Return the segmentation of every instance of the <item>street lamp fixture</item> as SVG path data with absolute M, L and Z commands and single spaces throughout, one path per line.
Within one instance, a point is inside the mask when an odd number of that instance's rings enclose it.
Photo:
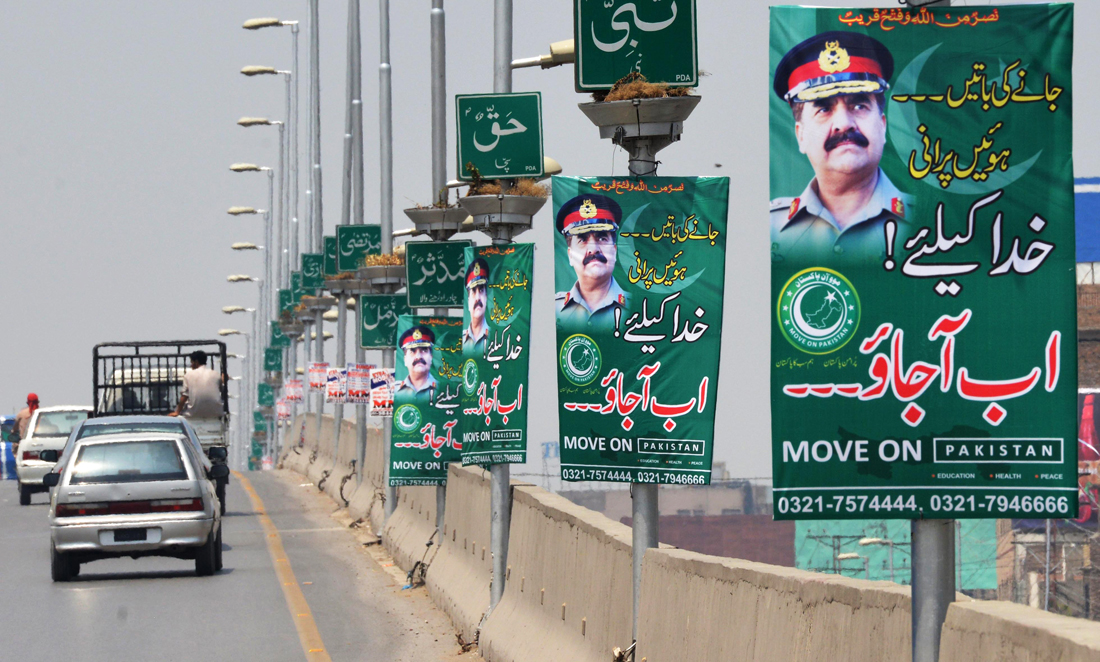
M 323 335 L 323 339 L 328 340 L 334 337 L 332 333 L 324 330 Z M 317 336 L 316 332 L 314 330 L 310 335 L 311 339 L 315 340 Z
M 242 335 L 242 334 L 239 330 L 228 328 L 223 328 L 217 332 L 219 336 L 223 336 Z
M 841 553 L 836 555 L 836 560 L 840 561 L 862 559 L 864 564 L 865 575 L 865 579 L 869 579 L 869 557 L 864 556 L 854 552 L 849 552 L 847 553 Z
M 230 352 L 228 353 L 227 354 L 227 358 L 243 359 L 247 357 L 246 356 L 238 353 Z
M 241 69 L 241 73 L 247 76 L 265 75 L 284 73 L 272 67 L 262 66 L 246 66 Z
M 228 208 L 227 213 L 235 216 L 249 214 L 256 214 L 261 212 L 264 210 L 258 210 L 252 207 L 236 206 Z
M 256 310 L 252 308 L 248 308 L 241 306 L 235 306 L 226 306 L 222 308 L 222 312 L 226 314 L 231 314 L 239 312 L 248 312 L 250 313 Z
M 242 251 L 245 250 L 258 250 L 261 248 L 254 243 L 248 242 L 236 242 L 231 245 L 232 250 Z
M 237 274 L 233 275 L 227 276 L 227 282 L 255 282 L 259 280 L 259 279 L 249 276 L 241 274 Z
M 230 170 L 237 172 L 269 171 L 271 168 L 248 163 L 235 163 L 230 166 Z
M 891 581 L 895 581 L 894 558 L 894 553 L 895 541 L 888 539 L 872 537 L 859 539 L 858 544 L 861 546 L 883 545 L 888 546 L 889 556 L 888 557 Z
M 539 66 L 544 69 L 575 62 L 575 44 L 573 39 L 569 39 L 551 43 L 549 47 L 549 54 L 513 60 L 511 64 L 512 69 Z
M 322 318 L 326 321 L 338 321 L 339 317 L 339 312 L 334 310 L 330 310 L 322 314 Z
M 270 120 L 266 118 L 252 117 L 242 117 L 237 122 L 238 125 L 245 127 L 275 125 L 282 125 L 283 121 L 274 120 Z

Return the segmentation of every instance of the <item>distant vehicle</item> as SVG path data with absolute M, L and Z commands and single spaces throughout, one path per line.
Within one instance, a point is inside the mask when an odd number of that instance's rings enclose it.
M 49 489 L 43 483 L 43 476 L 49 472 L 56 462 L 41 460 L 42 451 L 61 451 L 74 428 L 80 425 L 89 415 L 91 408 L 84 406 L 57 406 L 53 407 L 40 407 L 33 413 L 28 425 L 26 437 L 20 441 L 16 466 L 20 505 L 30 505 L 32 493 L 45 492 Z
M 126 433 L 91 435 L 75 440 L 68 460 L 59 471 L 47 474 L 45 482 L 52 490 L 49 516 L 51 535 L 51 577 L 56 582 L 67 581 L 77 576 L 83 563 L 106 558 L 160 556 L 194 560 L 198 576 L 211 575 L 222 568 L 221 519 L 213 481 L 230 473 L 226 464 L 216 464 L 206 471 L 200 452 L 185 433 Z M 58 460 L 58 451 L 46 451 L 47 459 Z
M 221 397 L 222 403 L 222 416 L 207 419 L 189 418 L 188 423 L 193 427 L 203 451 L 213 464 L 225 464 L 228 456 L 229 401 L 226 345 L 222 341 L 168 341 L 103 343 L 93 347 L 93 418 L 141 415 L 164 416 L 174 411 L 180 399 L 183 377 L 189 368 L 189 355 L 196 350 L 206 351 L 211 368 L 222 375 Z M 221 515 L 226 512 L 225 490 L 230 478 L 228 472 L 224 478 L 218 478 L 216 488 L 221 504 Z
M 13 450 L 14 443 L 8 440 L 9 435 L 13 432 L 15 416 L 0 416 L 0 480 L 15 480 L 17 477 L 15 466 L 15 458 Z

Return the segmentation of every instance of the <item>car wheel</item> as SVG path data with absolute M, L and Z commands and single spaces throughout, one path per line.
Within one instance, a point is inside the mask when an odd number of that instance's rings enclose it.
M 222 533 L 220 525 L 219 526 L 216 543 L 215 544 L 215 557 L 214 568 L 215 572 L 220 571 L 223 567 L 223 556 Z
M 215 552 L 218 535 L 212 530 L 204 544 L 196 550 L 195 567 L 197 576 L 208 576 L 213 574 L 216 570 L 216 552 Z
M 26 506 L 30 505 L 32 492 L 30 487 L 19 482 L 19 502 L 21 506 Z
M 74 578 L 78 569 L 78 564 L 74 564 L 68 555 L 59 552 L 51 544 L 51 577 L 54 582 L 64 582 L 69 581 Z M 77 566 L 76 572 L 74 572 L 74 565 Z
M 216 495 L 220 504 L 220 515 L 226 515 L 226 486 L 227 482 L 222 480 L 218 480 L 215 485 Z

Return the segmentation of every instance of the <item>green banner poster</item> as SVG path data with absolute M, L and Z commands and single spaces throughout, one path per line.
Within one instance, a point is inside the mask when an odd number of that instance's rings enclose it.
M 271 322 L 271 336 L 268 346 L 278 348 L 289 348 L 291 344 L 290 338 L 283 333 L 281 326 L 279 322 Z
M 312 293 L 324 287 L 324 254 L 312 254 L 306 253 L 301 255 L 301 259 L 302 287 Z
M 771 397 L 774 516 L 778 519 L 1057 518 L 1076 517 L 1076 323 L 1072 124 L 1073 4 L 956 8 L 839 9 L 771 7 L 770 52 Z
M 340 225 L 336 226 L 337 252 L 336 258 L 338 271 L 342 272 L 355 271 L 363 266 L 362 261 L 367 254 L 379 255 L 381 251 L 381 227 L 377 225 Z
M 729 182 L 726 177 L 650 177 L 638 179 L 554 177 L 553 189 L 555 220 L 555 274 L 560 449 L 562 480 L 687 484 L 710 484 L 721 338 Z
M 322 270 L 324 278 L 333 278 L 339 274 L 337 263 L 337 240 L 335 236 L 325 236 L 323 239 L 324 248 Z
M 283 350 L 279 348 L 273 348 L 269 347 L 265 349 L 263 366 L 265 371 L 272 372 L 281 372 L 283 365 Z
M 265 433 L 267 430 L 267 424 L 262 412 L 254 410 L 254 432 L 259 433 Z M 273 397 L 273 391 L 272 393 L 272 399 Z
M 477 465 L 522 463 L 526 462 L 527 432 L 527 388 L 528 381 L 534 244 L 508 244 L 470 247 L 465 249 L 464 287 L 466 291 L 462 338 L 463 359 L 462 376 L 462 465 Z
M 257 391 L 258 405 L 261 407 L 274 407 L 274 389 L 270 384 L 262 383 L 257 384 Z
M 410 308 L 461 307 L 465 305 L 465 296 L 462 277 L 465 266 L 465 248 L 473 244 L 468 241 L 449 241 L 445 242 L 406 242 L 407 297 Z
M 408 315 L 412 313 L 407 304 L 406 294 L 373 294 L 360 296 L 358 309 L 359 321 L 359 337 L 360 347 L 368 349 L 389 349 L 396 346 L 398 318 L 402 315 Z
M 397 328 L 394 410 L 389 484 L 394 486 L 413 485 L 446 485 L 448 463 L 459 460 L 462 447 L 460 427 L 462 346 L 463 319 L 459 318 L 401 315 Z

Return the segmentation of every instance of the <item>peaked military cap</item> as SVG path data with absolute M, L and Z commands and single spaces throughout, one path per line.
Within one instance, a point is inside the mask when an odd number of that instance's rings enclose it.
M 572 198 L 562 205 L 557 214 L 556 223 L 558 231 L 567 236 L 581 234 L 594 231 L 605 231 L 616 232 L 622 216 L 621 208 L 615 201 L 603 195 L 591 194 L 586 194 Z
M 871 37 L 860 33 L 841 31 L 829 31 L 811 37 L 788 51 L 777 66 L 773 85 L 775 93 L 786 102 L 808 102 L 843 94 L 872 94 L 883 93 L 889 88 L 888 81 L 893 73 L 893 57 L 883 44 Z
M 433 331 L 427 327 L 421 325 L 417 325 L 405 331 L 399 338 L 399 344 L 402 350 L 423 347 L 431 348 L 434 344 L 435 339 Z
M 487 282 L 487 278 L 489 271 L 488 263 L 482 258 L 477 258 L 466 268 L 465 281 L 465 285 L 466 289 L 470 289 L 480 285 L 485 285 Z

